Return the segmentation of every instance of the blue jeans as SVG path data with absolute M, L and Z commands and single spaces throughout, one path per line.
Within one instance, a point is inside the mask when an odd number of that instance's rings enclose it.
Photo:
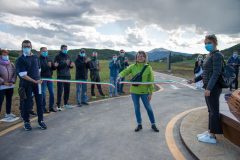
M 112 95 L 117 96 L 118 95 L 117 90 L 118 90 L 117 77 L 110 77 L 110 83 L 114 85 L 115 87 L 114 89 L 111 85 L 109 88 L 109 91 L 110 95 L 114 96 Z
M 87 84 L 76 84 L 76 95 L 77 103 L 80 104 L 83 102 L 87 102 L 88 101 L 87 90 Z
M 117 88 L 118 88 L 118 93 L 123 93 L 123 90 L 124 84 L 119 84 Z M 124 81 L 125 79 L 126 78 L 121 78 L 120 81 Z
M 49 94 L 49 109 L 53 108 L 54 102 L 54 91 L 53 82 L 47 81 L 43 81 L 41 86 L 42 88 L 42 102 L 43 110 L 46 110 L 46 88 L 48 88 Z
M 148 99 L 148 95 L 150 94 L 131 94 L 134 106 L 136 119 L 138 124 L 142 124 L 142 121 L 140 109 L 140 97 L 142 101 L 146 110 L 147 110 L 148 116 L 151 123 L 151 124 L 155 124 L 155 120 L 152 108 L 151 107 L 150 103 Z

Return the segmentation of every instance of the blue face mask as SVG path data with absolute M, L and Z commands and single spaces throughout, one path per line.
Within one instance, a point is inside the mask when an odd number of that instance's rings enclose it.
M 44 53 L 43 51 L 41 55 L 44 57 L 47 57 L 48 56 L 48 52 L 46 50 Z
M 205 49 L 209 52 L 210 52 L 214 51 L 214 47 L 213 44 L 209 43 L 210 44 L 205 44 Z
M 80 53 L 81 58 L 82 57 L 85 57 L 87 55 L 84 53 Z
M 2 56 L 2 59 L 5 61 L 9 61 L 9 56 Z
M 237 59 L 238 58 L 238 54 L 236 53 L 234 53 L 233 56 L 234 59 Z
M 113 58 L 113 61 L 116 61 L 117 59 L 118 58 Z
M 68 52 L 68 50 L 62 50 L 62 53 L 67 54 Z
M 23 53 L 25 56 L 29 56 L 31 52 L 31 48 L 23 48 L 22 51 L 23 49 Z

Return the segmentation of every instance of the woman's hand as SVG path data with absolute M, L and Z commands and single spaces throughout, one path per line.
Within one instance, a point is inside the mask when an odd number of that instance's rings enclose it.
M 148 101 L 151 101 L 152 97 L 152 94 L 149 94 L 148 97 Z
M 195 83 L 195 80 L 193 78 L 192 80 L 188 80 L 187 83 L 190 84 Z
M 208 97 L 210 96 L 211 91 L 206 89 L 205 92 L 205 96 Z

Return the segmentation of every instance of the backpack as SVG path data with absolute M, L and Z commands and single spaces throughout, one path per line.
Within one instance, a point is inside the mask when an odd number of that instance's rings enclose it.
M 142 82 L 142 76 L 144 72 L 149 65 L 147 64 L 145 65 L 144 65 L 143 69 L 140 71 L 142 72 L 140 72 L 133 77 L 130 81 L 133 82 Z M 139 84 L 131 84 L 134 86 L 139 86 Z
M 232 84 L 236 77 L 235 70 L 232 66 L 228 65 L 226 65 L 226 63 L 222 57 L 223 64 L 222 71 L 219 78 L 218 82 L 219 82 L 221 88 L 229 88 L 231 84 Z

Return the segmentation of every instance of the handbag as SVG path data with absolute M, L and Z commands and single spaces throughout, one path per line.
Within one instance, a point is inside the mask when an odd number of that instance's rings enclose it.
M 142 70 L 140 71 L 142 72 L 140 72 L 133 77 L 130 81 L 133 82 L 142 82 L 142 76 L 144 72 L 149 65 L 147 64 L 145 64 Z M 139 84 L 131 84 L 134 86 L 139 86 Z

